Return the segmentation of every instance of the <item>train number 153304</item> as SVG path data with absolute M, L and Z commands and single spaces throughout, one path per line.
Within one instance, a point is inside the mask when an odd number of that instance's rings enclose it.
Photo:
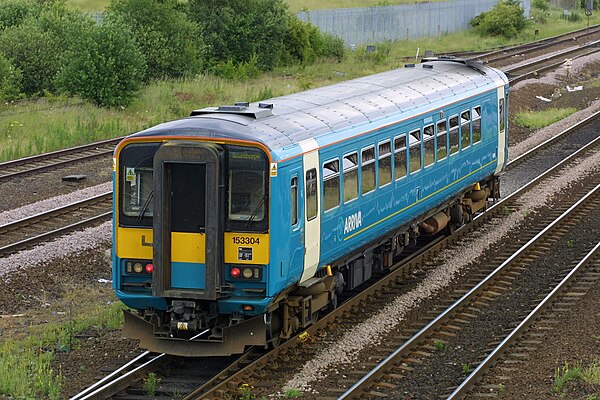
M 260 244 L 260 238 L 256 237 L 243 237 L 234 236 L 232 239 L 233 243 L 237 245 L 251 245 Z

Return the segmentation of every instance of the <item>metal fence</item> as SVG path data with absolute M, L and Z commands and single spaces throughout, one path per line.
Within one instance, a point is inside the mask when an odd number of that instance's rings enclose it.
M 400 40 L 413 38 L 437 36 L 447 33 L 468 29 L 470 20 L 482 12 L 490 10 L 499 0 L 458 0 L 450 2 L 420 3 L 391 6 L 379 6 L 360 8 L 305 11 L 299 13 L 298 17 L 302 20 L 310 22 L 323 31 L 330 33 L 343 39 L 347 46 L 375 43 L 390 40 Z M 529 13 L 529 0 L 522 1 L 527 16 Z

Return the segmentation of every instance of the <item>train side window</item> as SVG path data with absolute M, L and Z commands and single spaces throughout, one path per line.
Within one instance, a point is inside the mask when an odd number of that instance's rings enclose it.
M 291 225 L 293 226 L 298 223 L 298 177 L 296 176 L 291 179 Z
M 450 144 L 450 154 L 454 154 L 458 152 L 459 148 L 459 129 L 458 116 L 454 116 L 449 119 L 450 130 L 449 134 Z
M 437 122 L 437 160 L 439 161 L 445 159 L 447 156 L 447 136 L 446 119 Z
M 391 140 L 387 140 L 378 144 L 379 153 L 379 187 L 382 187 L 390 183 L 392 179 L 391 154 Z
M 504 98 L 500 98 L 499 101 L 499 113 L 500 127 L 499 127 L 501 132 L 505 130 L 505 113 Z
M 409 162 L 410 168 L 409 172 L 413 173 L 417 171 L 421 168 L 421 140 L 420 129 L 409 132 L 409 149 L 410 147 Z
M 407 164 L 406 151 L 406 134 L 402 134 L 401 136 L 394 138 L 394 167 L 395 179 L 397 180 L 407 175 L 407 169 L 406 162 Z
M 472 117 L 473 133 L 473 144 L 477 143 L 481 141 L 481 108 L 482 107 L 478 106 L 474 108 L 473 109 Z
M 470 122 L 471 118 L 470 111 L 468 110 L 461 113 L 461 148 L 464 149 L 470 146 Z
M 345 155 L 343 159 L 343 170 L 344 192 L 344 203 L 348 202 L 357 198 L 358 196 L 358 154 L 356 152 L 349 154 Z
M 316 218 L 318 212 L 317 191 L 317 176 L 316 169 L 312 168 L 306 172 L 306 216 L 307 220 L 311 220 Z
M 323 166 L 323 178 L 324 190 L 323 207 L 325 212 L 340 205 L 340 187 L 339 164 L 339 160 L 335 159 L 327 162 Z
M 376 185 L 375 179 L 375 150 L 374 146 L 367 148 L 362 150 L 361 155 L 362 153 L 362 178 L 361 193 L 364 194 L 368 193 L 374 190 Z
M 426 167 L 434 163 L 435 159 L 435 153 L 434 130 L 434 125 L 429 125 L 423 128 L 424 153 L 424 163 L 425 167 Z

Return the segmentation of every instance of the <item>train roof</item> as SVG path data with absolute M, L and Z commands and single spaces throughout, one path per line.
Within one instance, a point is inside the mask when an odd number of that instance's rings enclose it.
M 323 87 L 262 101 L 258 103 L 237 103 L 233 106 L 213 107 L 193 111 L 190 117 L 161 124 L 133 135 L 133 137 L 167 135 L 198 136 L 261 142 L 275 153 L 286 154 L 304 140 L 339 132 L 379 123 L 383 124 L 391 119 L 400 120 L 426 106 L 437 107 L 451 99 L 461 99 L 508 83 L 504 74 L 498 70 L 463 60 L 425 59 L 422 63 Z

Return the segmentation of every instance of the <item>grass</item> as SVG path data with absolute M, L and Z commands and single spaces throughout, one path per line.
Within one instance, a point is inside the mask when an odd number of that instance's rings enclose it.
M 537 112 L 523 112 L 519 113 L 515 116 L 514 121 L 517 125 L 531 129 L 539 129 L 552 124 L 569 116 L 577 111 L 577 109 L 572 107 L 567 108 L 552 108 Z
M 0 104 L 0 162 L 107 138 L 121 136 L 173 119 L 187 116 L 191 110 L 211 105 L 231 104 L 236 101 L 256 101 L 338 82 L 403 66 L 406 62 L 405 57 L 414 57 L 418 50 L 421 55 L 428 49 L 438 53 L 445 51 L 480 50 L 502 45 L 519 43 L 534 39 L 533 26 L 514 40 L 508 41 L 498 38 L 482 38 L 470 31 L 466 31 L 429 38 L 377 44 L 377 51 L 368 54 L 363 47 L 349 53 L 345 61 L 322 60 L 310 66 L 299 65 L 277 69 L 263 74 L 259 77 L 241 82 L 224 80 L 213 76 L 199 76 L 187 79 L 167 80 L 156 81 L 142 89 L 134 103 L 125 109 L 103 109 L 78 99 L 69 99 L 61 97 L 48 97 L 5 104 Z M 587 22 L 560 24 L 555 20 L 534 28 L 539 30 L 539 38 L 583 27 Z M 600 16 L 596 12 L 590 23 L 600 23 Z
M 30 326 L 26 332 L 19 335 L 13 335 L 9 338 L 0 342 L 0 395 L 20 399 L 38 398 L 59 399 L 62 385 L 62 375 L 60 370 L 53 370 L 52 364 L 55 353 L 69 351 L 78 345 L 74 337 L 78 333 L 93 328 L 113 330 L 122 326 L 122 306 L 121 302 L 115 302 L 107 306 L 97 305 L 90 301 L 90 306 L 77 311 L 76 315 L 66 314 L 62 316 L 63 321 L 57 320 L 57 313 L 47 310 L 48 314 L 37 320 L 50 320 L 50 322 L 39 325 Z M 74 291 L 73 296 L 85 296 L 85 294 Z
M 555 372 L 553 391 L 556 393 L 563 393 L 565 386 L 568 382 L 580 381 L 589 385 L 598 386 L 600 385 L 600 364 L 596 361 L 591 362 L 587 366 L 583 366 L 583 361 L 577 361 L 573 366 L 566 362 L 562 366 L 557 368 Z

